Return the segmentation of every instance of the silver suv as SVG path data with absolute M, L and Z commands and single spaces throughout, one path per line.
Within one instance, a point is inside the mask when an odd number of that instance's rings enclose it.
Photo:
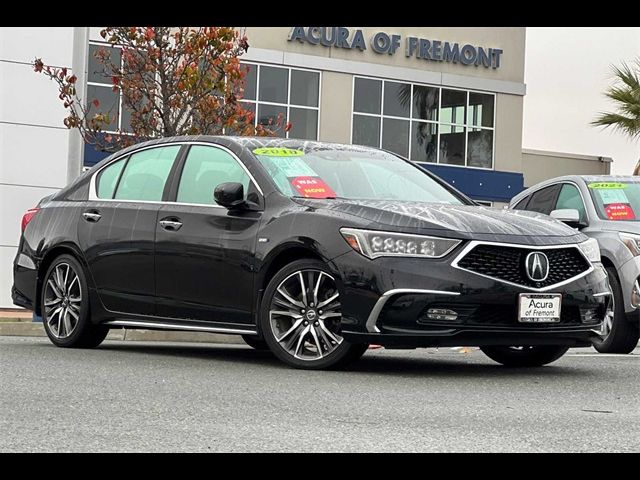
M 514 197 L 509 205 L 511 209 L 532 211 L 547 214 L 579 230 L 588 236 L 597 240 L 601 250 L 602 261 L 607 270 L 614 299 L 612 310 L 604 321 L 601 340 L 594 341 L 594 346 L 599 352 L 614 353 L 629 353 L 637 346 L 640 334 L 640 176 L 606 176 L 570 175 L 547 180 L 529 188 Z

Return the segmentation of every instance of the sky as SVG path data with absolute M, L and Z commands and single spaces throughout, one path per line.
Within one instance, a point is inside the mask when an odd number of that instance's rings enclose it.
M 534 27 L 528 27 L 526 34 L 526 50 L 525 81 L 527 88 L 524 104 L 523 147 L 561 152 L 613 157 L 614 161 L 611 170 L 613 174 L 631 174 L 636 163 L 640 157 L 640 140 L 630 141 L 621 133 L 590 126 L 589 122 L 601 111 L 612 110 L 612 104 L 604 97 L 603 92 L 613 82 L 610 64 L 618 64 L 623 60 L 628 62 L 640 56 L 640 28 L 636 27 Z

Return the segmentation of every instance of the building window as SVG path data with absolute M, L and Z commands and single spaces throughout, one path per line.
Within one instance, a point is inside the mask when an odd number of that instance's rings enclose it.
M 415 161 L 493 169 L 495 94 L 354 76 L 352 131 L 352 143 L 384 148 Z
M 319 112 L 320 72 L 314 71 L 244 62 L 242 63 L 249 68 L 245 78 L 245 89 L 242 101 L 244 108 L 255 112 L 255 124 L 264 126 L 273 129 L 280 115 L 283 123 L 274 131 L 277 137 L 296 138 L 310 140 L 317 140 L 319 127 Z M 285 132 L 285 126 L 288 121 L 293 125 L 289 132 Z
M 105 131 L 113 133 L 119 130 L 126 132 L 131 132 L 132 130 L 130 125 L 131 117 L 130 111 L 123 105 L 121 92 L 114 92 L 110 73 L 105 70 L 105 66 L 96 59 L 97 52 L 101 50 L 109 52 L 109 57 L 112 64 L 121 64 L 122 60 L 121 49 L 104 43 L 95 43 L 91 42 L 89 46 L 88 71 L 87 84 L 87 106 L 90 114 L 94 114 L 98 112 L 108 113 L 111 120 Z M 92 103 L 94 99 L 98 100 L 99 104 L 96 108 Z

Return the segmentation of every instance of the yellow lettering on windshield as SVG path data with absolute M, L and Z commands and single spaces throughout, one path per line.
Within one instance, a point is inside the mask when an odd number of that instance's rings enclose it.
M 304 152 L 296 149 L 282 148 L 268 147 L 270 148 L 258 148 L 253 150 L 253 153 L 257 155 L 278 157 L 282 157 L 303 156 Z

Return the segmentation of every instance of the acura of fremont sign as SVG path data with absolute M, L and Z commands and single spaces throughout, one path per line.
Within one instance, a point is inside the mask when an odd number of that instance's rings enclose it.
M 496 69 L 500 67 L 500 61 L 503 50 L 498 48 L 490 48 L 468 44 L 462 44 L 410 36 L 405 38 L 404 43 L 405 56 L 426 60 L 480 66 Z M 364 50 L 368 48 L 362 30 L 358 29 L 352 33 L 347 27 L 293 27 L 287 40 L 297 42 L 336 48 Z M 371 36 L 368 43 L 370 47 L 375 53 L 394 55 L 403 42 L 400 35 L 378 32 Z

